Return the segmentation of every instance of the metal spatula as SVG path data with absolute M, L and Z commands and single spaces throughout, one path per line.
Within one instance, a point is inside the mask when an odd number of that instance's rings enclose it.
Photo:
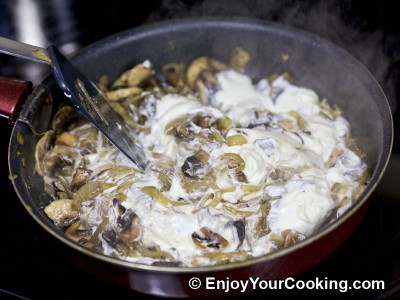
M 104 135 L 120 150 L 142 170 L 145 170 L 146 160 L 141 144 L 135 132 L 127 128 L 123 119 L 110 107 L 101 91 L 87 78 L 74 67 L 70 61 L 59 52 L 55 46 L 50 46 L 46 49 L 26 44 L 12 40 L 0 37 L 0 53 L 6 54 L 50 65 L 53 69 L 54 76 L 59 86 L 64 93 L 71 101 Z

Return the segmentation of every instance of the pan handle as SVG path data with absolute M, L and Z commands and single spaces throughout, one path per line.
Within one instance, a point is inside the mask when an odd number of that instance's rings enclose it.
M 2 76 L 0 76 L 0 116 L 8 118 L 10 124 L 14 124 L 17 117 L 23 104 L 32 90 L 32 83 L 28 81 L 21 80 Z

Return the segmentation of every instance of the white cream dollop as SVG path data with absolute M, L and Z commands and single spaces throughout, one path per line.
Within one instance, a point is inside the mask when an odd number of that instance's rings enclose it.
M 249 125 L 254 109 L 258 109 L 262 108 L 269 109 L 272 105 L 272 100 L 266 95 L 264 87 L 264 92 L 259 91 L 252 83 L 250 77 L 232 70 L 228 71 L 224 71 L 217 74 L 217 78 L 221 88 L 215 95 L 214 105 L 221 109 L 229 117 L 233 120 L 235 124 L 240 124 L 240 126 L 245 127 Z

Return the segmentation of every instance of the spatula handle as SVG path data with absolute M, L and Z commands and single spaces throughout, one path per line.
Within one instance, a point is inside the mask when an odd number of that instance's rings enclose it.
M 42 48 L 20 42 L 2 37 L 0 37 L 0 53 L 2 53 L 13 56 L 33 61 L 47 64 L 51 65 L 51 61 L 47 54 L 47 50 Z

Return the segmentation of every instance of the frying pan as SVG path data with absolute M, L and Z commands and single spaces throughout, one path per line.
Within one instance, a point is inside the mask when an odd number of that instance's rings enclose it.
M 6 88 L 2 93 L 0 110 L 16 120 L 9 143 L 9 168 L 15 190 L 24 206 L 35 220 L 52 235 L 58 239 L 82 268 L 108 280 L 141 292 L 155 295 L 180 297 L 189 296 L 214 296 L 223 291 L 190 288 L 189 279 L 196 275 L 204 284 L 207 275 L 224 280 L 256 278 L 267 279 L 282 279 L 300 274 L 323 260 L 339 247 L 353 232 L 362 219 L 366 212 L 374 191 L 384 172 L 390 155 L 393 137 L 391 112 L 384 94 L 376 80 L 360 63 L 345 51 L 329 42 L 314 35 L 291 27 L 258 20 L 219 18 L 193 18 L 154 23 L 116 34 L 93 44 L 82 50 L 72 58 L 72 62 L 95 83 L 104 73 L 112 79 L 125 70 L 149 58 L 157 71 L 167 62 L 180 62 L 187 63 L 199 56 L 204 55 L 225 61 L 231 50 L 238 46 L 250 52 L 252 58 L 245 72 L 255 79 L 267 74 L 287 72 L 293 77 L 296 85 L 308 87 L 342 108 L 344 116 L 351 124 L 353 136 L 364 153 L 371 172 L 371 178 L 365 191 L 341 217 L 325 224 L 320 230 L 303 241 L 274 253 L 242 262 L 208 267 L 184 268 L 135 264 L 98 254 L 68 239 L 46 216 L 43 209 L 51 200 L 43 191 L 43 180 L 35 172 L 33 155 L 36 142 L 40 136 L 49 126 L 51 118 L 65 100 L 50 73 L 32 92 L 18 115 L 17 109 L 28 87 L 22 83 L 15 93 L 5 97 L 5 91 L 17 90 Z M 289 56 L 288 60 L 281 60 L 283 54 Z

